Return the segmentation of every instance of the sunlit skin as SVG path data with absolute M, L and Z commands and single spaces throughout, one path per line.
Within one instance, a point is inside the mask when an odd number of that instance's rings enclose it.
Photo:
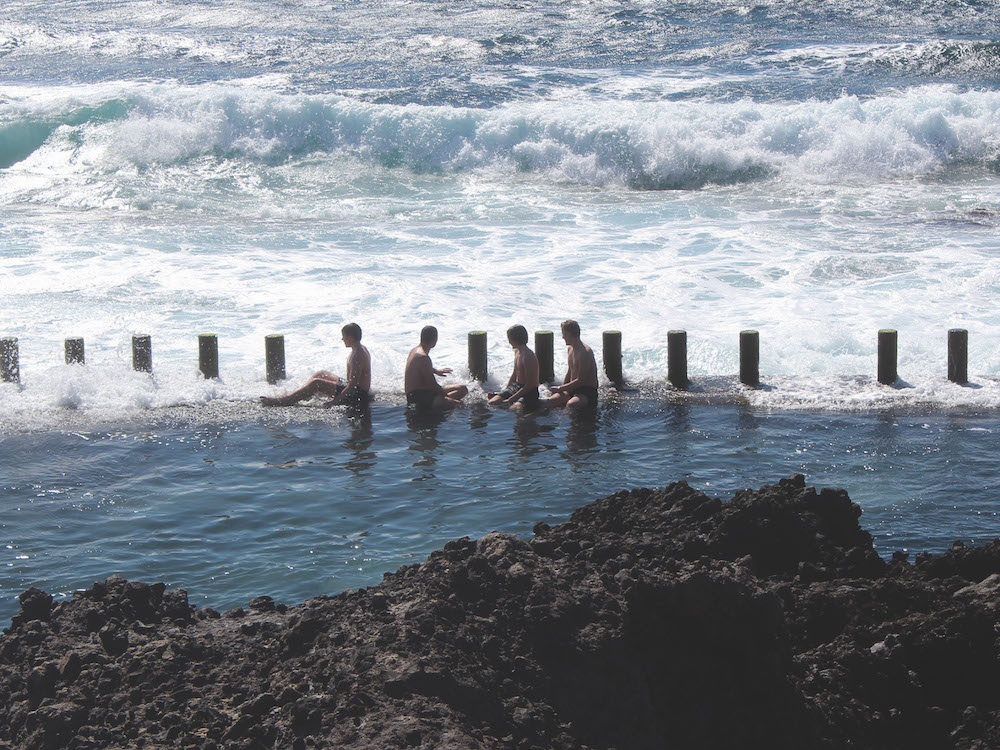
M 525 406 L 520 399 L 527 393 L 538 388 L 539 384 L 539 363 L 536 355 L 527 345 L 515 342 L 508 333 L 508 340 L 514 350 L 514 363 L 512 373 L 507 383 L 508 387 L 515 383 L 519 383 L 523 386 L 506 399 L 499 393 L 491 395 L 489 401 L 490 405 L 507 405 L 514 409 L 521 409 Z
M 437 369 L 433 367 L 430 352 L 438 342 L 436 334 L 432 339 L 423 342 L 411 350 L 407 359 L 404 372 L 404 391 L 408 394 L 415 391 L 429 391 L 435 393 L 432 408 L 440 410 L 451 409 L 460 404 L 462 399 L 469 393 L 466 385 L 456 384 L 442 386 L 437 381 L 435 376 L 443 377 L 452 373 L 452 368 Z
M 345 346 L 351 350 L 347 360 L 345 387 L 338 395 L 338 385 L 342 381 L 338 376 L 324 370 L 314 373 L 304 385 L 294 391 L 278 397 L 261 396 L 260 400 L 263 406 L 287 406 L 310 399 L 318 395 L 326 395 L 333 398 L 323 406 L 332 406 L 351 400 L 359 390 L 369 394 L 371 383 L 371 359 L 367 348 L 362 345 L 359 338 L 343 333 L 342 340 Z
M 586 395 L 574 392 L 583 387 L 598 388 L 598 374 L 595 356 L 591 348 L 582 342 L 579 336 L 574 335 L 563 326 L 562 337 L 568 348 L 568 368 L 562 384 L 550 387 L 554 394 L 545 401 L 547 405 L 554 408 L 592 405 Z

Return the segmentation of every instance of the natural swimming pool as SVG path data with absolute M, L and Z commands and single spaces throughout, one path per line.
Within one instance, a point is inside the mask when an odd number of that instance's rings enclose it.
M 592 416 L 556 412 L 525 417 L 473 403 L 444 416 L 420 417 L 398 405 L 378 403 L 361 416 L 304 407 L 267 411 L 247 404 L 167 410 L 143 423 L 6 434 L 0 442 L 0 491 L 4 500 L 0 533 L 0 622 L 17 613 L 17 595 L 32 584 L 64 596 L 110 574 L 184 587 L 197 605 L 228 609 L 264 593 L 287 603 L 380 581 L 382 573 L 421 559 L 450 539 L 497 529 L 527 536 L 536 521 L 561 522 L 578 506 L 623 488 L 662 486 L 680 479 L 724 500 L 736 491 L 802 472 L 810 485 L 844 487 L 864 510 L 861 522 L 875 537 L 879 552 L 940 550 L 956 539 L 981 543 L 1000 535 L 995 468 L 1000 458 L 1000 418 L 994 413 L 846 413 L 762 410 L 738 405 L 672 404 L 646 398 L 611 398 Z

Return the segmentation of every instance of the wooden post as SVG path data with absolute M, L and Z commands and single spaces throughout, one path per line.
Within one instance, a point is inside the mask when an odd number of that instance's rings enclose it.
M 213 334 L 202 334 L 198 336 L 199 350 L 199 369 L 205 379 L 217 379 L 219 376 L 219 368 L 217 335 Z
M 278 381 L 286 379 L 285 359 L 284 336 L 277 334 L 265 335 L 266 379 L 269 384 L 276 384 Z
M 79 337 L 67 338 L 64 345 L 65 353 L 65 360 L 66 364 L 85 364 L 85 360 L 84 339 Z
M 552 331 L 548 330 L 535 331 L 534 337 L 535 347 L 535 352 L 539 362 L 539 377 L 540 383 L 550 383 L 555 380 L 554 367 L 554 335 Z
M 740 332 L 739 339 L 740 361 L 740 382 L 748 386 L 756 388 L 760 385 L 759 374 L 759 332 L 754 330 L 745 330 Z
M 621 350 L 622 338 L 621 331 L 603 331 L 603 365 L 606 376 L 617 388 L 621 388 L 624 383 L 622 367 L 622 354 Z
M 0 340 L 0 379 L 4 382 L 20 383 L 19 370 L 19 354 L 18 339 L 15 337 L 5 337 Z
M 473 379 L 482 382 L 486 380 L 488 374 L 487 357 L 487 333 L 484 331 L 473 331 L 468 334 L 468 367 L 470 375 Z
M 132 358 L 134 371 L 152 373 L 151 344 L 151 336 L 144 334 L 141 334 L 132 336 Z
M 947 363 L 948 379 L 953 382 L 965 385 L 968 381 L 968 331 L 964 329 L 949 329 L 948 334 L 948 356 Z
M 686 389 L 689 384 L 687 372 L 687 335 L 685 330 L 670 330 L 668 334 L 668 381 L 678 389 Z
M 892 385 L 898 380 L 897 361 L 898 337 L 896 329 L 881 329 L 878 333 L 878 372 L 877 376 L 879 384 Z

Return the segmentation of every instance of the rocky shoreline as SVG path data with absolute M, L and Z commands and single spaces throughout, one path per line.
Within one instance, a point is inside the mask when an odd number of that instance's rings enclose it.
M 858 521 L 861 511 L 842 490 L 813 490 L 798 476 L 720 502 L 679 483 L 660 490 L 625 491 L 594 501 L 559 526 L 536 525 L 531 541 L 500 533 L 449 542 L 424 563 L 406 566 L 372 587 L 285 607 L 264 596 L 225 614 L 192 606 L 183 591 L 111 577 L 61 603 L 35 588 L 22 593 L 20 610 L 0 639 L 0 748 L 538 748 L 701 748 L 1000 748 L 1000 668 L 997 631 L 1000 602 L 1000 540 L 975 549 L 957 544 L 945 554 L 881 560 Z

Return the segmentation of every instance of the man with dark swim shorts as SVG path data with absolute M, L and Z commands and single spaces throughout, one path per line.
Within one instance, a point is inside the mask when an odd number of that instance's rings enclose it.
M 438 332 L 434 326 L 426 326 L 421 330 L 420 344 L 409 353 L 404 372 L 404 388 L 408 405 L 413 405 L 422 410 L 443 410 L 453 408 L 461 403 L 461 399 L 468 395 L 468 388 L 464 385 L 455 384 L 442 386 L 438 383 L 435 376 L 445 376 L 453 371 L 449 368 L 438 370 L 433 367 L 429 353 L 438 341 Z
M 524 326 L 517 325 L 508 329 L 507 334 L 508 340 L 514 350 L 514 367 L 506 387 L 498 393 L 488 393 L 490 405 L 506 405 L 516 409 L 533 410 L 539 406 L 539 363 L 536 355 L 528 346 L 528 333 Z
M 323 406 L 346 405 L 365 405 L 371 400 L 371 360 L 369 352 L 361 343 L 362 331 L 357 323 L 349 323 L 342 328 L 342 339 L 345 346 L 351 349 L 346 366 L 346 378 L 343 380 L 327 371 L 316 372 L 302 387 L 283 396 L 275 397 L 260 396 L 261 404 L 265 406 L 288 406 L 320 394 L 334 397 Z
M 550 407 L 577 406 L 597 407 L 598 399 L 598 377 L 595 357 L 592 349 L 581 341 L 579 324 L 573 320 L 568 320 L 561 324 L 562 337 L 568 346 L 568 369 L 562 385 L 552 387 L 553 394 L 545 401 Z

